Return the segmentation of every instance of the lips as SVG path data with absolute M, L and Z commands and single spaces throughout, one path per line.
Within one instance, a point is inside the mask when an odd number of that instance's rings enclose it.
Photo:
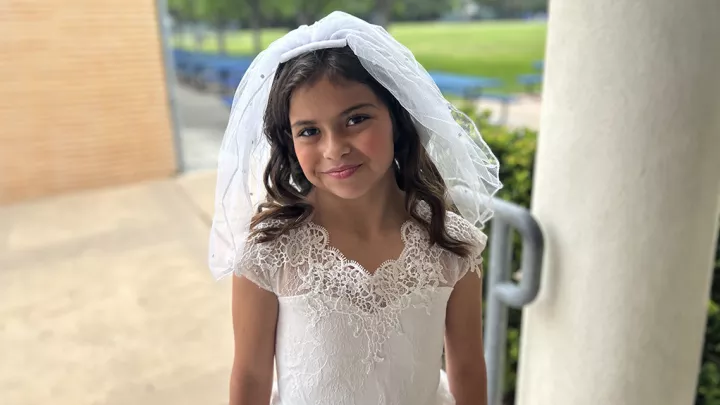
M 343 179 L 347 178 L 351 176 L 359 169 L 361 165 L 346 165 L 340 166 L 324 172 L 327 175 L 339 179 Z

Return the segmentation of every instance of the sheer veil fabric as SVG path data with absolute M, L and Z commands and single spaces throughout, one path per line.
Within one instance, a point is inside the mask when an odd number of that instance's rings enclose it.
M 219 279 L 234 272 L 243 254 L 250 229 L 250 221 L 259 203 L 265 200 L 266 192 L 261 178 L 270 157 L 270 147 L 263 133 L 264 124 L 263 119 L 274 77 L 279 65 L 299 55 L 319 49 L 345 47 L 351 48 L 366 70 L 396 98 L 412 117 L 426 150 L 448 186 L 450 197 L 464 219 L 479 228 L 492 216 L 491 197 L 502 187 L 498 176 L 499 166 L 498 161 L 482 138 L 474 122 L 445 99 L 429 74 L 416 60 L 411 52 L 391 36 L 386 30 L 343 12 L 334 12 L 310 26 L 301 26 L 274 42 L 256 57 L 236 90 L 229 120 L 219 154 L 215 209 L 209 244 L 209 265 L 214 278 Z

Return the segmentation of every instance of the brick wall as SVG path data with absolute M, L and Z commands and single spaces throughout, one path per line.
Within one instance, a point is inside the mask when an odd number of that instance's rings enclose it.
M 0 204 L 13 202 L 75 190 L 114 185 L 173 175 L 176 169 L 160 42 L 153 0 L 0 0 Z

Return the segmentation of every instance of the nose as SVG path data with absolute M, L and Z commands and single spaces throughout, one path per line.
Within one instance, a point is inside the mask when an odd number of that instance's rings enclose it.
M 336 131 L 326 132 L 326 135 L 323 140 L 323 158 L 330 160 L 338 160 L 349 153 L 351 149 L 349 142 L 343 134 Z

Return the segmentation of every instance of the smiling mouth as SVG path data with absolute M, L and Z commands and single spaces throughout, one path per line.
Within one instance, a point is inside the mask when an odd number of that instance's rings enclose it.
M 349 165 L 345 166 L 325 172 L 323 173 L 334 178 L 340 179 L 344 179 L 349 177 L 353 175 L 362 165 Z

